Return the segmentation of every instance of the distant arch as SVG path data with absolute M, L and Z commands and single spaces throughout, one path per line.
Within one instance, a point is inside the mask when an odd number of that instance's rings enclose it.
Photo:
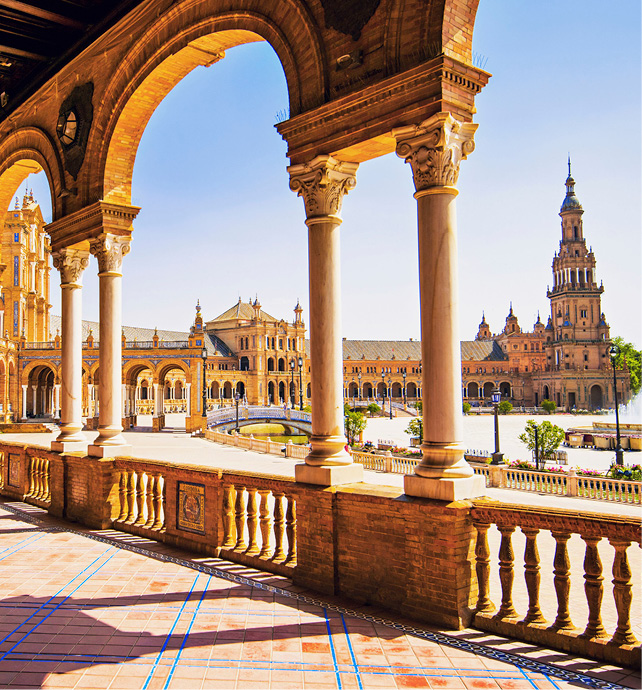
M 475 382 L 470 382 L 467 387 L 467 397 L 470 398 L 476 398 L 480 397 L 479 394 L 479 387 L 477 383 Z
M 599 384 L 594 384 L 590 390 L 590 404 L 592 410 L 598 410 L 603 408 L 604 402 L 604 397 L 602 388 Z

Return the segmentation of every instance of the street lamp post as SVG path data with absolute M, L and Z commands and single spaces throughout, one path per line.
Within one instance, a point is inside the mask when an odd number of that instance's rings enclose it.
M 295 401 L 294 378 L 294 372 L 295 364 L 294 359 L 291 359 L 289 364 L 291 371 L 291 384 L 290 397 L 291 407 L 294 408 L 295 406 Z
M 358 391 L 359 401 L 361 401 L 362 397 L 361 381 L 362 377 L 360 370 L 358 373 L 357 379 L 358 377 Z
M 235 393 L 236 415 L 236 428 L 235 430 L 237 434 L 238 434 L 240 430 L 239 421 L 239 402 L 240 396 L 238 392 L 238 390 L 237 389 Z
M 503 455 L 500 451 L 498 412 L 499 405 L 501 398 L 500 389 L 496 388 L 492 391 L 491 398 L 494 410 L 494 420 L 495 442 L 495 451 L 492 456 L 491 465 L 497 465 L 504 464 Z
M 618 404 L 617 387 L 616 364 L 616 359 L 619 353 L 618 347 L 613 343 L 609 349 L 609 353 L 612 365 L 613 372 L 614 394 L 614 398 L 616 421 L 616 448 L 615 452 L 616 460 L 616 464 L 622 466 L 623 464 L 623 450 L 621 445 Z
M 354 388 L 352 388 L 353 392 L 353 407 L 352 405 L 353 411 L 356 407 L 356 398 L 354 390 Z M 353 386 L 354 384 L 354 378 L 353 376 L 351 383 Z
M 389 388 L 389 398 L 390 416 L 391 421 L 393 418 L 393 414 L 392 393 L 392 380 L 390 376 L 388 380 Z
M 385 416 L 385 401 L 386 395 L 385 376 L 385 372 L 381 371 L 382 385 L 382 416 Z
M 202 418 L 206 420 L 207 414 L 207 401 L 206 378 L 206 363 L 208 354 L 207 350 L 204 346 L 201 353 L 202 359 Z
M 303 358 L 299 356 L 298 360 L 299 374 L 299 394 L 300 410 L 304 409 L 303 408 L 303 397 L 302 378 Z
M 406 375 L 405 367 L 402 373 L 403 383 L 403 399 L 404 409 L 407 405 L 407 400 L 406 383 L 406 379 L 407 373 Z

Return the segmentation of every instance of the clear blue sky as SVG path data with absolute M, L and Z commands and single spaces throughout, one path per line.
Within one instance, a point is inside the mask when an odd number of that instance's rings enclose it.
M 561 235 L 558 211 L 564 196 L 567 153 L 571 154 L 577 194 L 583 205 L 585 237 L 596 253 L 598 280 L 604 280 L 603 308 L 613 333 L 641 346 L 642 285 L 641 281 L 640 130 L 640 3 L 636 0 L 546 0 L 531 4 L 512 0 L 480 0 L 473 45 L 493 77 L 477 99 L 476 151 L 461 166 L 458 203 L 460 274 L 460 323 L 462 339 L 473 339 L 483 310 L 493 331 L 501 330 L 511 302 L 523 328 L 530 329 L 539 310 L 544 321 L 550 311 L 545 289 L 551 282 L 551 263 Z M 307 245 L 303 203 L 288 188 L 286 146 L 274 128 L 277 113 L 287 107 L 286 84 L 279 61 L 268 44 L 254 44 L 230 50 L 224 60 L 208 68 L 197 68 L 168 95 L 152 117 L 139 147 L 133 182 L 134 203 L 143 207 L 135 223 L 133 249 L 124 262 L 124 320 L 125 324 L 187 330 L 192 322 L 196 300 L 200 299 L 206 319 L 213 318 L 238 300 L 258 296 L 266 312 L 289 319 L 298 297 L 308 315 Z M 394 154 L 361 165 L 356 187 L 343 201 L 342 252 L 344 336 L 356 339 L 403 339 L 419 337 L 416 212 L 410 169 Z M 88 320 L 99 318 L 95 262 L 86 272 L 83 313 Z M 46 180 L 28 180 L 49 217 Z M 59 314 L 57 275 L 52 270 L 52 303 Z

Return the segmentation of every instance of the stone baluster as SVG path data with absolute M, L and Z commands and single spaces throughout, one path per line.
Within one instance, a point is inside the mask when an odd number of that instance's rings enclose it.
M 568 554 L 567 543 L 571 535 L 567 532 L 562 532 L 552 531 L 552 534 L 556 541 L 556 547 L 554 559 L 554 586 L 556 591 L 558 606 L 557 615 L 552 627 L 561 630 L 569 630 L 574 629 L 569 610 L 570 576 L 570 560 Z
M 615 550 L 612 573 L 613 573 L 613 592 L 618 618 L 617 627 L 611 641 L 618 645 L 629 645 L 636 644 L 637 640 L 632 631 L 630 617 L 630 611 L 632 599 L 632 592 L 631 571 L 626 552 L 630 544 L 630 541 L 611 539 L 609 541 Z
M 582 536 L 586 544 L 584 563 L 584 587 L 589 611 L 587 627 L 581 637 L 588 638 L 606 637 L 607 635 L 601 619 L 601 606 L 603 595 L 603 586 L 602 565 L 597 546 L 602 537 Z
M 273 519 L 269 504 L 269 499 L 271 494 L 271 490 L 259 490 L 259 494 L 261 498 L 259 519 L 260 523 L 260 528 L 262 539 L 262 547 L 258 557 L 267 559 L 271 557 L 273 552 L 272 536 L 273 524 Z
M 256 488 L 248 488 L 248 511 L 247 515 L 248 537 L 248 547 L 246 554 L 251 556 L 258 555 L 260 551 L 257 539 L 258 535 L 258 496 Z
M 136 472 L 137 477 L 136 488 L 136 498 L 137 518 L 133 524 L 137 526 L 141 526 L 145 524 L 146 520 L 145 513 L 145 496 L 146 492 L 145 479 L 145 475 L 141 470 Z
M 120 473 L 119 484 L 119 494 L 120 512 L 117 521 L 122 522 L 126 521 L 128 513 L 127 495 L 128 479 L 128 471 L 123 469 Z
M 32 458 L 31 462 L 33 469 L 33 476 L 34 482 L 33 497 L 36 499 L 40 499 L 42 494 L 42 483 L 41 462 L 39 458 Z
M 515 530 L 515 526 L 502 526 L 498 528 L 501 534 L 501 540 L 499 552 L 499 575 L 501 584 L 502 594 L 501 606 L 496 615 L 497 618 L 514 618 L 518 615 L 514 607 L 512 599 L 512 588 L 514 576 L 514 555 L 512 545 L 512 535 Z
M 487 535 L 490 524 L 476 521 L 474 525 L 477 531 L 477 535 L 475 548 L 476 566 L 476 572 L 478 584 L 478 597 L 475 610 L 476 612 L 491 613 L 495 611 L 495 606 L 490 599 L 489 594 L 490 568 L 490 552 Z
M 27 497 L 33 497 L 35 493 L 35 473 L 34 458 L 30 458 L 28 464 L 28 488 Z
M 44 460 L 40 458 L 36 458 L 36 497 L 38 500 L 42 500 L 45 494 L 44 479 Z
M 522 527 L 522 531 L 526 538 L 526 542 L 524 556 L 525 579 L 529 601 L 528 610 L 524 621 L 528 623 L 533 623 L 544 624 L 546 620 L 541 610 L 539 602 L 540 580 L 540 559 L 537 546 L 537 539 L 538 529 Z
M 294 566 L 297 564 L 297 528 L 296 505 L 296 500 L 291 496 L 287 496 L 288 504 L 286 514 L 286 532 L 288 543 L 288 552 L 285 565 Z
M 284 495 L 282 492 L 274 493 L 274 523 L 275 539 L 276 545 L 272 560 L 277 561 L 282 561 L 287 557 L 284 549 L 285 523 L 285 514 L 283 504 Z
M 244 552 L 247 548 L 248 545 L 245 536 L 245 529 L 247 517 L 246 502 L 246 492 L 244 486 L 239 486 L 236 490 L 235 519 L 237 540 L 234 548 L 235 550 Z
M 235 489 L 234 485 L 226 484 L 223 489 L 223 527 L 224 533 L 221 547 L 225 549 L 233 549 L 236 543 L 235 525 L 234 518 L 235 494 Z
M 158 530 L 162 530 L 164 526 L 164 506 L 165 482 L 161 474 L 155 474 L 153 505 L 154 505 L 154 522 L 151 529 Z
M 45 491 L 45 499 L 51 501 L 51 492 L 50 469 L 50 462 L 47 458 L 45 461 L 45 480 L 46 484 Z
M 147 473 L 147 480 L 145 488 L 145 503 L 147 515 L 147 519 L 143 526 L 148 529 L 152 528 L 156 519 L 154 507 L 154 493 L 155 485 L 158 480 L 158 475 Z
M 135 509 L 136 487 L 136 476 L 134 471 L 130 470 L 128 473 L 127 498 L 127 517 L 125 521 L 128 523 L 133 523 L 135 519 Z

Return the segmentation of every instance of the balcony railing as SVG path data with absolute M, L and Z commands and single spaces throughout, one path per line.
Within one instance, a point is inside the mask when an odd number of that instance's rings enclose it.
M 30 350 L 56 349 L 56 345 L 54 341 L 42 341 L 38 342 L 28 342 L 24 343 L 24 348 Z

